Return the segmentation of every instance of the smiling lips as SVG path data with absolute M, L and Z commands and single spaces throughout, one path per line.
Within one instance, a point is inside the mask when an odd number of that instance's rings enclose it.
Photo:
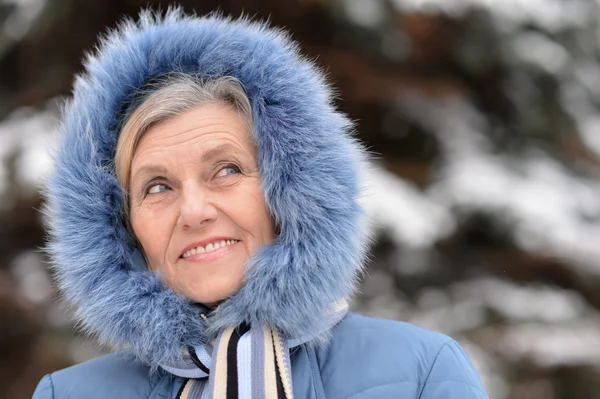
M 227 240 L 219 240 L 209 243 L 204 246 L 200 245 L 196 247 L 190 249 L 184 252 L 181 257 L 184 259 L 194 255 L 201 254 L 209 253 L 217 250 L 223 248 L 233 245 L 238 242 L 238 240 L 231 239 Z

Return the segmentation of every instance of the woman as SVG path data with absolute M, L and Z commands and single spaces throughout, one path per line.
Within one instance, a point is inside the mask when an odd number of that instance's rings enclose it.
M 61 290 L 75 306 L 80 324 L 104 343 L 124 350 L 43 377 L 33 397 L 40 398 L 393 398 L 450 399 L 487 398 L 473 366 L 461 347 L 449 337 L 403 323 L 364 317 L 347 311 L 347 299 L 352 295 L 367 245 L 360 221 L 358 169 L 364 157 L 361 147 L 350 137 L 351 123 L 331 105 L 331 92 L 315 67 L 300 57 L 296 47 L 282 33 L 248 21 L 187 17 L 173 10 L 162 20 L 144 12 L 138 24 L 127 23 L 104 39 L 97 55 L 87 59 L 86 73 L 76 80 L 73 99 L 65 108 L 56 170 L 47 187 L 51 225 L 50 250 Z

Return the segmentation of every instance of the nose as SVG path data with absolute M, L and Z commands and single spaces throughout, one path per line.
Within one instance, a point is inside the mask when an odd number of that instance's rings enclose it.
M 180 213 L 178 221 L 179 227 L 183 230 L 200 230 L 205 228 L 212 224 L 216 219 L 218 215 L 218 211 L 209 192 L 198 184 L 189 182 L 182 186 L 182 192 L 180 200 Z

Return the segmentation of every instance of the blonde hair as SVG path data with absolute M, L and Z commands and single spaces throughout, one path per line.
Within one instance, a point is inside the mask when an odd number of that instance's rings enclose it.
M 129 203 L 128 194 L 130 182 L 131 165 L 134 153 L 143 135 L 153 125 L 184 113 L 198 106 L 209 103 L 220 103 L 230 106 L 240 113 L 248 129 L 252 133 L 252 114 L 250 102 L 241 84 L 236 78 L 228 76 L 209 80 L 201 80 L 187 74 L 177 73 L 165 77 L 158 83 L 159 87 L 146 97 L 140 105 L 136 107 L 127 120 L 120 133 L 117 144 L 114 162 L 116 175 L 124 194 L 124 208 L 127 217 L 129 212 Z

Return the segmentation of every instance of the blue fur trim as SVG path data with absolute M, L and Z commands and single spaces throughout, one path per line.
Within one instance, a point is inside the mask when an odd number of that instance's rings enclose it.
M 299 55 L 297 47 L 284 33 L 244 19 L 234 21 L 217 16 L 202 18 L 186 16 L 174 8 L 163 19 L 144 11 L 138 23 L 127 21 L 103 39 L 96 55 L 87 56 L 84 75 L 77 77 L 72 100 L 64 106 L 59 147 L 55 160 L 55 172 L 46 185 L 50 231 L 49 249 L 60 288 L 77 310 L 76 316 L 84 329 L 98 336 L 101 342 L 117 346 L 129 346 L 138 359 L 150 364 L 168 363 L 180 356 L 182 347 L 199 345 L 215 335 L 219 329 L 245 322 L 275 325 L 287 338 L 315 334 L 317 341 L 326 335 L 324 313 L 332 302 L 352 294 L 365 252 L 359 222 L 362 212 L 356 200 L 359 193 L 358 170 L 363 154 L 361 146 L 351 137 L 352 125 L 346 117 L 333 108 L 331 92 L 318 68 Z M 143 262 L 123 224 L 121 191 L 115 176 L 112 161 L 124 104 L 131 101 L 136 89 L 153 78 L 172 71 L 186 72 L 211 77 L 230 75 L 241 80 L 251 101 L 263 188 L 268 207 L 280 227 L 280 234 L 274 243 L 259 250 L 248 263 L 246 283 L 236 294 L 224 301 L 206 323 L 198 317 L 200 309 L 164 286 L 155 274 L 146 271 Z

